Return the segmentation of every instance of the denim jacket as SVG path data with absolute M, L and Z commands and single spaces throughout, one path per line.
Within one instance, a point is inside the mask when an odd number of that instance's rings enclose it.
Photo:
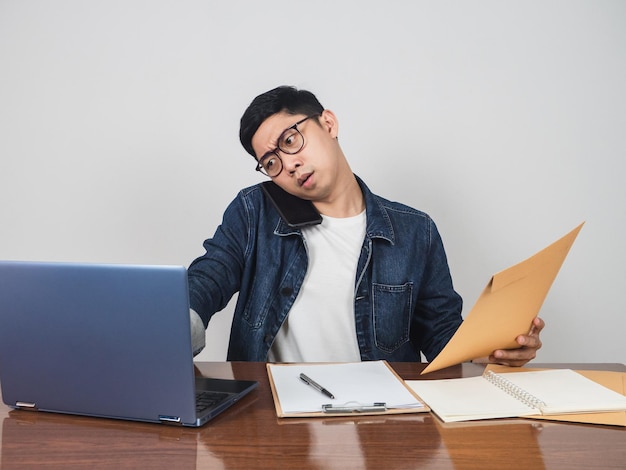
M 354 292 L 354 309 L 357 338 L 362 360 L 420 361 L 420 351 L 431 361 L 446 344 L 462 322 L 461 313 L 462 299 L 454 290 L 441 238 L 432 219 L 424 213 L 399 203 L 389 201 L 373 194 L 357 177 L 365 198 L 367 226 L 357 269 Z M 198 313 L 206 327 L 212 315 L 225 307 L 234 294 L 238 292 L 228 351 L 228 360 L 266 361 L 268 352 L 302 285 L 308 265 L 307 251 L 301 231 L 285 224 L 257 184 L 242 190 L 227 208 L 213 238 L 204 241 L 205 255 L 194 260 L 188 270 L 191 309 Z

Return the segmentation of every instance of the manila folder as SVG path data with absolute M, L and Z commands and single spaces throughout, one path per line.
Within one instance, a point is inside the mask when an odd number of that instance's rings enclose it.
M 422 374 L 437 370 L 469 360 L 489 356 L 495 349 L 510 349 L 519 347 L 515 339 L 519 335 L 528 333 L 532 321 L 537 315 L 559 270 L 584 223 L 584 222 L 563 237 L 526 260 L 494 275 L 457 331 L 437 357 L 423 370 Z

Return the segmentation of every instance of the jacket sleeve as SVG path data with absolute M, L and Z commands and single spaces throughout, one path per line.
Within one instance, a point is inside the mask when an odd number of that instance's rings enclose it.
M 192 262 L 188 269 L 190 306 L 200 317 L 205 328 L 213 314 L 223 309 L 228 303 L 232 297 L 240 289 L 249 237 L 249 212 L 241 194 L 232 201 L 224 213 L 223 220 L 212 238 L 207 239 L 204 243 L 205 254 Z
M 434 222 L 430 219 L 429 238 L 429 246 L 424 275 L 413 317 L 412 339 L 413 345 L 418 345 L 429 362 L 441 351 L 454 334 L 462 322 L 462 297 L 454 290 L 450 272 L 442 240 Z

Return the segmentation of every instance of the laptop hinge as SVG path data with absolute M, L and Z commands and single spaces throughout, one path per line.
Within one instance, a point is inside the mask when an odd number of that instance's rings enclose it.
M 37 410 L 36 404 L 35 403 L 18 401 L 15 403 L 16 408 L 27 410 Z
M 180 417 L 174 416 L 163 415 L 159 415 L 159 419 L 162 423 L 171 424 L 182 424 L 181 421 Z

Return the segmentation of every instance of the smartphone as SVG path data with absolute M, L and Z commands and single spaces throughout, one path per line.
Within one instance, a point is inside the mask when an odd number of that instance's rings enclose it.
M 291 227 L 297 228 L 312 225 L 320 224 L 323 219 L 311 201 L 299 198 L 287 192 L 281 188 L 272 181 L 267 181 L 260 184 L 263 190 L 275 207 L 284 221 Z

